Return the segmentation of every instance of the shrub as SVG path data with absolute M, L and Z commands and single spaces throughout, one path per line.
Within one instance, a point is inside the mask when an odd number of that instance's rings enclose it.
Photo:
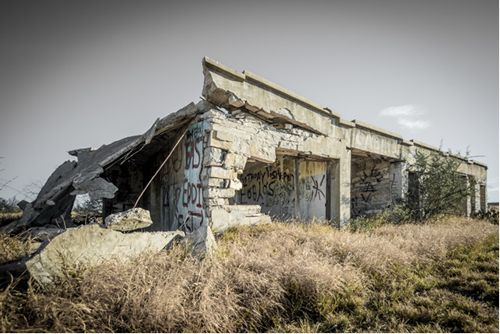
M 463 214 L 466 200 L 474 186 L 473 182 L 467 182 L 467 177 L 459 173 L 458 169 L 461 163 L 458 159 L 451 158 L 437 153 L 429 153 L 427 154 L 417 151 L 415 155 L 415 162 L 412 166 L 410 172 L 410 185 L 408 191 L 406 205 L 411 212 L 414 219 L 419 220 L 425 220 L 440 214 Z

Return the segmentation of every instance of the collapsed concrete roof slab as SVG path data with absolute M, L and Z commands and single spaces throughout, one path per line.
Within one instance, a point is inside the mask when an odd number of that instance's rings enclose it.
M 173 130 L 190 122 L 199 112 L 207 107 L 208 102 L 202 101 L 197 104 L 191 103 L 177 111 L 161 119 L 157 119 L 151 127 L 142 135 L 130 136 L 102 146 L 95 150 L 88 148 L 70 150 L 69 154 L 76 157 L 78 161 L 67 161 L 61 164 L 49 177 L 34 201 L 25 205 L 21 219 L 2 227 L 1 231 L 8 233 L 15 233 L 24 228 L 52 224 L 58 224 L 57 220 L 62 220 L 62 224 L 70 224 L 71 220 L 69 214 L 73 205 L 76 195 L 87 194 L 93 199 L 106 198 L 113 198 L 115 193 L 118 189 L 115 185 L 101 177 L 105 169 L 116 163 L 122 163 L 149 144 L 155 136 Z
M 93 184 L 99 186 L 99 193 L 102 194 L 102 189 L 108 189 L 104 193 L 105 196 L 112 197 L 114 193 L 113 185 L 102 179 L 96 184 L 94 180 L 104 171 L 103 167 L 110 163 L 120 156 L 140 143 L 141 136 L 135 136 L 123 139 L 101 147 L 96 150 L 80 150 L 72 151 L 77 157 L 78 161 L 67 161 L 63 163 L 51 174 L 34 201 L 26 205 L 21 219 L 3 227 L 2 230 L 8 233 L 12 233 L 27 226 L 40 226 L 53 223 L 72 207 L 76 194 L 89 193 L 95 199 L 99 194 L 94 193 Z M 68 219 L 67 215 L 61 219 Z

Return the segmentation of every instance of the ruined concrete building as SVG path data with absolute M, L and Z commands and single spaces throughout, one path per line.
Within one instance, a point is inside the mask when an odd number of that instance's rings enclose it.
M 24 203 L 24 214 L 21 220 L 7 227 L 11 231 L 17 229 L 69 221 L 75 195 L 89 193 L 92 198 L 104 198 L 104 215 L 132 208 L 138 199 L 138 206 L 150 210 L 154 224 L 152 230 L 170 230 L 181 229 L 189 233 L 197 232 L 206 235 L 207 225 L 217 232 L 233 224 L 251 224 L 275 218 L 326 219 L 344 225 L 351 217 L 376 213 L 405 197 L 411 175 L 408 169 L 416 151 L 439 152 L 437 148 L 412 140 L 405 140 L 400 135 L 357 121 L 347 121 L 334 111 L 295 94 L 251 72 L 238 72 L 206 57 L 203 61 L 204 82 L 201 102 L 190 104 L 158 121 L 142 136 L 128 137 L 95 150 L 85 149 L 69 151 L 78 161 L 67 161 L 52 174 L 34 203 Z M 463 205 L 464 214 L 486 208 L 486 165 L 456 156 L 461 161 L 460 172 L 477 182 L 475 190 Z

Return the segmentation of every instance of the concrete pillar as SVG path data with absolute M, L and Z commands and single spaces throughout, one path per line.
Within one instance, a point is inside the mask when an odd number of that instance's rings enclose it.
M 487 200 L 486 181 L 485 179 L 484 184 L 480 184 L 480 210 L 485 211 L 487 210 Z
M 332 160 L 328 162 L 326 175 L 327 179 L 326 188 L 326 220 L 333 220 L 337 221 L 336 219 L 335 212 L 337 209 L 336 201 L 335 199 L 338 192 L 335 188 L 335 181 L 337 170 L 338 160 Z
M 480 211 L 481 207 L 481 202 L 480 204 L 481 199 L 480 194 L 480 185 L 478 182 L 474 182 L 474 186 L 471 191 L 471 212 L 474 213 Z
M 346 150 L 339 160 L 332 162 L 329 167 L 329 171 L 331 183 L 330 192 L 331 202 L 326 204 L 330 206 L 330 219 L 333 219 L 340 227 L 346 225 L 350 219 L 351 211 L 351 150 Z
M 466 198 L 466 216 L 469 217 L 470 217 L 472 212 L 472 207 L 471 194 L 469 191 Z M 469 188 L 471 183 L 471 179 L 470 181 L 471 176 L 467 175 L 466 176 L 466 187 Z
M 293 182 L 294 186 L 294 216 L 297 220 L 302 218 L 301 216 L 299 204 L 299 197 L 301 196 L 299 193 L 299 180 L 300 174 L 299 176 L 300 171 L 299 164 L 300 164 L 299 159 L 294 159 L 294 178 Z
M 406 167 L 406 162 L 396 161 L 395 162 L 391 162 L 390 167 L 389 173 L 390 181 L 390 188 L 392 203 L 397 203 L 401 201 L 406 199 L 406 197 L 408 190 L 408 173 Z

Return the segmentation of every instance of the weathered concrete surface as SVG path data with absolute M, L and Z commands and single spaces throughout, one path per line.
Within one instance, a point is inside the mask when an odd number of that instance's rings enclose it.
M 382 132 L 382 130 L 358 121 L 354 121 L 357 126 L 351 130 L 351 148 L 360 150 L 383 156 L 399 159 L 401 156 L 401 149 L 400 142 L 403 139 L 396 134 L 388 132 Z
M 192 232 L 187 233 L 185 240 L 190 243 L 193 253 L 198 256 L 203 256 L 207 254 L 212 254 L 217 248 L 217 244 L 213 233 L 211 227 L 206 224 L 202 224 L 199 228 Z
M 273 164 L 249 163 L 240 177 L 242 188 L 238 193 L 238 202 L 242 204 L 251 204 L 260 206 L 262 212 L 267 214 L 276 219 L 298 218 L 308 220 L 315 218 L 325 219 L 327 215 L 326 205 L 327 197 L 327 186 L 329 182 L 327 174 L 327 161 L 304 160 L 297 157 L 279 155 Z
M 294 217 L 297 208 L 295 202 L 296 198 L 295 173 L 295 159 L 292 157 L 287 157 L 279 156 L 277 161 L 271 164 L 257 163 L 248 163 L 242 175 L 239 177 L 242 183 L 242 188 L 239 194 L 238 202 L 250 208 L 256 207 L 260 207 L 262 212 L 270 216 L 275 219 L 286 219 Z
M 134 208 L 132 209 L 114 214 L 112 214 L 105 218 L 105 227 L 117 231 L 125 232 L 132 231 L 145 228 L 151 226 L 153 223 L 149 211 L 141 208 Z
M 229 114 L 214 109 L 205 114 L 211 131 L 207 147 L 207 164 L 211 164 L 207 170 L 209 193 L 217 193 L 216 198 L 209 198 L 209 205 L 228 205 L 231 198 L 235 198 L 237 204 L 257 204 L 262 206 L 262 211 L 278 218 L 300 217 L 300 206 L 304 209 L 302 218 L 311 218 L 319 214 L 322 218 L 327 216 L 342 224 L 346 223 L 350 215 L 349 189 L 350 185 L 350 153 L 346 145 L 347 139 L 343 130 L 338 132 L 341 137 L 326 137 L 298 128 L 285 128 L 275 127 L 251 114 L 236 110 Z M 298 171 L 302 165 L 304 177 L 297 180 L 297 188 L 294 183 L 295 167 L 293 160 L 301 160 L 300 156 L 306 156 L 326 161 L 336 162 L 338 166 L 328 178 L 325 174 L 325 166 L 321 167 L 324 171 L 312 177 L 307 174 L 306 161 L 299 163 Z M 211 191 L 210 187 L 219 188 L 230 187 L 242 183 L 242 189 L 234 194 L 228 191 Z M 326 185 L 331 182 L 330 192 L 336 198 L 326 201 Z M 295 189 L 301 191 L 305 196 L 295 195 Z M 340 187 L 347 190 L 340 195 Z
M 177 237 L 181 237 L 185 234 L 179 231 L 167 232 L 135 232 L 126 234 L 100 227 L 97 223 L 76 228 L 72 228 L 57 236 L 44 248 L 37 254 L 26 262 L 26 266 L 32 277 L 42 284 L 51 284 L 58 277 L 62 277 L 65 269 L 82 269 L 100 264 L 106 261 L 125 261 L 147 253 L 156 253 L 167 247 Z
M 244 106 L 262 117 L 270 119 L 281 119 L 306 129 L 326 135 L 331 134 L 335 128 L 330 125 L 338 120 L 338 115 L 330 110 L 295 94 L 255 74 L 248 71 L 240 73 L 226 67 L 206 57 L 203 61 L 205 77 L 203 96 L 209 101 L 217 105 L 240 108 Z
M 259 137 L 241 136 L 239 126 L 233 122 L 223 123 L 218 127 L 215 121 L 209 146 L 217 147 L 230 152 L 241 152 L 249 159 L 271 164 L 276 161 L 276 152 L 280 151 L 284 154 L 322 157 L 339 160 L 333 163 L 333 174 L 339 173 L 337 178 L 331 177 L 330 199 L 327 206 L 339 220 L 346 221 L 350 215 L 345 208 L 350 206 L 350 157 L 346 150 L 357 150 L 393 160 L 388 172 L 391 178 L 391 187 L 386 187 L 376 196 L 385 197 L 387 205 L 404 198 L 408 175 L 407 169 L 414 161 L 413 157 L 416 151 L 444 153 L 437 148 L 414 140 L 405 140 L 398 134 L 356 120 L 351 122 L 339 118 L 337 114 L 295 94 L 248 71 L 240 73 L 206 57 L 203 62 L 205 78 L 203 94 L 211 102 L 229 109 L 237 117 L 249 120 L 246 115 L 251 114 L 279 129 L 283 129 L 288 135 L 297 134 L 301 140 L 295 140 L 292 136 L 278 138 L 269 134 L 277 132 L 264 126 L 260 126 Z M 486 184 L 486 165 L 451 155 L 451 158 L 462 159 L 459 172 L 471 176 L 481 184 Z M 480 203 L 485 201 L 475 191 L 467 205 L 473 208 L 472 199 L 478 197 Z M 249 121 L 250 128 L 255 124 Z M 380 208 L 371 208 L 376 211 Z M 305 132 L 300 133 L 299 128 Z

